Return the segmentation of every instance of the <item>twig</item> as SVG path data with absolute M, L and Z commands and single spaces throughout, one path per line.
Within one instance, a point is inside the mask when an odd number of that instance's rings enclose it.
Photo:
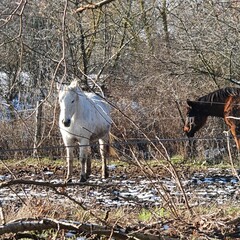
M 0 224 L 5 225 L 5 223 L 6 223 L 4 214 L 2 206 L 2 201 L 0 201 L 0 219 L 2 223 Z
M 80 7 L 74 12 L 79 13 L 80 13 L 84 11 L 84 10 L 91 9 L 95 9 L 100 8 L 104 5 L 111 3 L 111 2 L 115 0 L 104 0 L 102 1 L 101 1 L 97 3 L 93 3 L 85 5 Z

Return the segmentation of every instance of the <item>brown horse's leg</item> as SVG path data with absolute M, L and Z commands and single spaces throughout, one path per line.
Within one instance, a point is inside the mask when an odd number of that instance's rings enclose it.
M 232 125 L 230 129 L 236 144 L 238 150 L 239 152 L 240 140 L 237 135 L 236 130 L 236 126 L 234 125 L 235 126 Z
M 193 159 L 197 157 L 196 142 L 197 144 L 196 140 L 191 139 L 193 140 L 188 139 L 190 140 L 186 141 L 185 149 L 185 153 L 183 154 L 185 154 L 184 159 L 186 160 L 190 158 L 191 159 Z
M 232 120 L 233 119 L 227 118 L 225 116 L 225 122 L 229 127 L 232 135 L 236 144 L 238 152 L 239 152 L 240 142 L 239 136 L 237 134 L 236 130 L 237 126 L 235 124 Z
M 240 139 L 238 137 L 237 140 L 234 141 L 237 141 L 237 147 L 238 153 L 239 155 L 240 145 Z
M 235 131 L 235 139 L 234 137 L 237 147 L 238 153 L 239 155 L 240 145 L 240 130 L 239 132 L 240 125 L 237 125 Z

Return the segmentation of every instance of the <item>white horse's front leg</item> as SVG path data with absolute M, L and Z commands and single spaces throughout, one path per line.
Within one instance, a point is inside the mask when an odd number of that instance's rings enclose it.
M 89 156 L 89 146 L 88 148 L 89 143 L 80 144 L 80 149 L 79 154 L 80 152 L 79 156 L 81 164 L 81 171 L 80 182 L 85 182 L 91 173 L 91 160 Z
M 67 158 L 67 174 L 66 181 L 68 182 L 72 181 L 73 164 L 73 148 L 71 147 L 66 146 Z
M 103 139 L 99 139 L 100 148 L 100 152 L 102 163 L 102 177 L 103 179 L 108 178 L 109 174 L 108 175 L 108 170 L 106 161 L 107 149 L 109 146 L 108 147 Z

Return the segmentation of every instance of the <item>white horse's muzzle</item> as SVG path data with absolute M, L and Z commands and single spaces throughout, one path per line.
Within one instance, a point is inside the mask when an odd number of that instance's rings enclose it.
M 63 119 L 62 122 L 65 127 L 69 127 L 71 123 L 71 120 L 69 119 L 65 119 L 67 120 Z

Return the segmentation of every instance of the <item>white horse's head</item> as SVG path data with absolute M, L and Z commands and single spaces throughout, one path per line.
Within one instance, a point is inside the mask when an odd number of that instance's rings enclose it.
M 62 88 L 59 92 L 59 96 L 60 112 L 60 117 L 59 121 L 66 127 L 69 127 L 71 124 L 72 119 L 74 114 L 75 114 L 77 108 L 76 108 L 79 96 L 78 95 L 78 90 L 79 92 L 78 85 L 78 84 L 76 80 L 75 80 L 68 86 L 66 86 Z

